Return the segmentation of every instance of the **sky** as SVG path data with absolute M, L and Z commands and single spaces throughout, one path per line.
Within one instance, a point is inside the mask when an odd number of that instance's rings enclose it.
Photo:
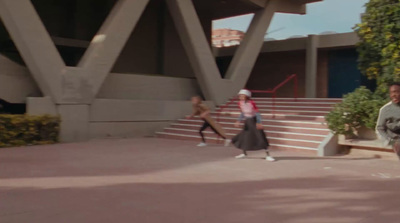
M 297 35 L 319 34 L 323 32 L 331 31 L 339 33 L 350 32 L 355 25 L 360 22 L 361 13 L 365 12 L 365 4 L 369 0 L 324 0 L 321 2 L 307 4 L 307 15 L 302 15 L 279 13 L 275 14 L 267 33 L 266 38 L 285 39 Z M 214 29 L 224 28 L 228 28 L 237 30 L 246 31 L 253 15 L 245 15 L 243 16 L 233 17 L 214 21 L 213 26 Z

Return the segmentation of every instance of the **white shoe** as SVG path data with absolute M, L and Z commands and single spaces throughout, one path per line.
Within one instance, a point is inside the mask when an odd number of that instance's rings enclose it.
M 237 159 L 242 159 L 246 157 L 246 155 L 245 154 L 241 154 L 234 157 Z
M 272 162 L 276 161 L 275 160 L 272 156 L 266 156 L 265 160 Z
M 200 143 L 196 146 L 200 147 L 204 147 L 208 145 L 207 144 L 203 142 Z
M 224 145 L 226 147 L 230 145 L 231 141 L 230 139 L 226 139 Z

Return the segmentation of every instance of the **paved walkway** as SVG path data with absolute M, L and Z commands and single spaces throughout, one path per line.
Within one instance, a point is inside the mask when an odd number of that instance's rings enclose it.
M 197 148 L 193 142 L 178 141 L 149 138 L 141 139 L 122 139 L 102 140 L 83 143 L 4 149 L 0 149 L 0 223 L 108 223 L 112 222 L 157 223 L 262 223 L 343 223 L 375 223 L 379 222 L 396 223 L 400 221 L 400 165 L 398 161 L 365 157 L 350 157 L 318 158 L 308 153 L 289 151 L 272 151 L 279 161 L 273 163 L 262 160 L 263 152 L 250 152 L 250 158 L 243 160 L 237 160 L 233 158 L 239 151 L 235 149 L 216 146 Z

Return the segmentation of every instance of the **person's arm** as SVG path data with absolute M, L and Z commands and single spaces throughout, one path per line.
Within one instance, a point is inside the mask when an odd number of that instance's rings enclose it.
M 199 114 L 199 110 L 196 108 L 197 107 L 193 105 L 193 110 L 191 115 L 186 118 L 190 119 Z
M 210 114 L 210 110 L 207 105 L 203 104 L 198 105 L 201 107 L 201 113 L 198 115 L 202 118 L 206 118 L 205 117 Z
M 255 102 L 251 100 L 250 103 L 252 104 L 253 108 L 254 112 L 255 110 L 256 123 L 257 129 L 263 129 L 262 121 L 262 117 L 257 106 L 256 106 Z
M 244 118 L 244 114 L 241 112 L 235 124 L 235 127 L 239 127 L 241 122 Z
M 382 139 L 386 140 L 388 142 L 392 141 L 391 140 L 391 139 L 387 133 L 386 120 L 387 116 L 386 118 L 385 110 L 382 108 L 379 113 L 379 114 L 377 122 L 376 130 L 378 134 L 382 137 Z
M 258 112 L 254 115 L 256 115 L 256 122 L 257 124 L 261 124 L 262 122 L 262 117 L 260 113 Z
M 241 122 L 244 118 L 244 114 L 241 112 L 237 120 L 239 122 Z

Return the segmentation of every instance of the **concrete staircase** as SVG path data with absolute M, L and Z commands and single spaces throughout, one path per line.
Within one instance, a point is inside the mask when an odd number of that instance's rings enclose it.
M 273 149 L 296 149 L 313 151 L 317 151 L 317 148 L 330 131 L 326 126 L 324 116 L 331 110 L 333 105 L 342 100 L 340 99 L 304 98 L 299 98 L 296 100 L 292 98 L 277 98 L 274 106 L 271 98 L 253 98 L 257 105 L 262 115 L 266 134 Z M 158 137 L 183 140 L 189 140 L 200 141 L 200 137 L 198 131 L 203 122 L 198 118 L 192 119 L 180 119 L 166 128 L 161 132 L 156 133 Z M 237 99 L 234 99 L 225 105 L 217 108 L 212 114 L 213 118 L 221 124 L 230 138 L 237 134 L 242 129 L 233 127 L 240 113 L 237 103 Z M 206 130 L 205 135 L 208 143 L 223 143 L 222 139 L 217 137 L 211 130 Z

